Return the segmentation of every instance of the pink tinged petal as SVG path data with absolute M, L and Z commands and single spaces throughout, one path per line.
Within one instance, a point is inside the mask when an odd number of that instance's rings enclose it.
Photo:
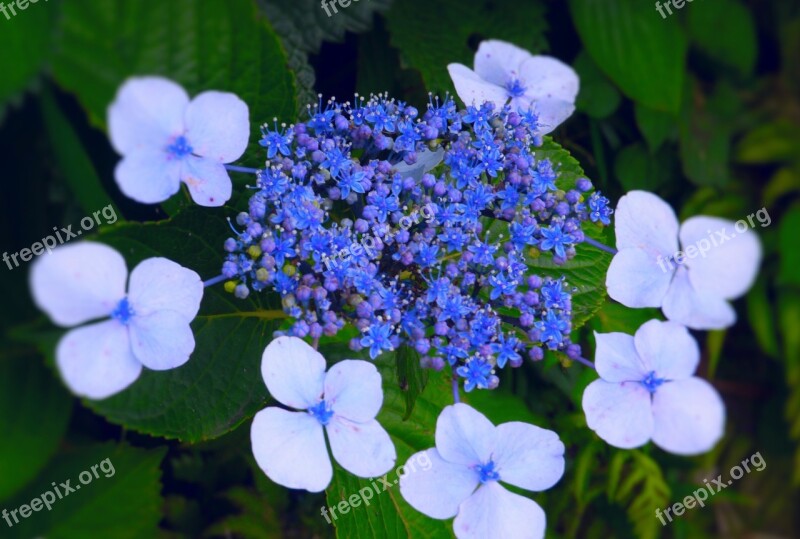
M 360 477 L 375 477 L 383 475 L 395 466 L 396 459 L 395 448 L 388 434 L 375 419 L 363 423 L 351 421 L 335 414 L 326 427 L 333 457 L 344 469 Z
M 63 380 L 73 393 L 93 399 L 103 399 L 120 392 L 136 381 L 142 370 L 142 365 L 134 356 L 131 349 L 127 328 L 115 320 L 109 320 L 69 331 L 60 341 L 56 350 L 56 363 Z
M 626 449 L 637 447 L 645 444 L 653 435 L 653 415 L 651 409 L 651 394 L 640 382 L 629 382 L 613 383 L 602 380 L 595 380 L 584 391 L 582 404 L 586 417 L 588 427 L 596 432 L 598 436 L 613 446 Z
M 496 437 L 494 425 L 482 414 L 473 408 L 463 403 L 458 403 L 444 408 L 438 417 L 435 435 L 436 447 L 442 458 L 451 462 L 467 466 L 486 463 L 491 459 Z
M 666 258 L 638 248 L 626 248 L 619 251 L 614 256 L 609 267 L 606 278 L 606 284 L 609 296 L 626 306 L 634 308 L 651 307 L 660 307 L 668 290 L 674 271 L 674 265 Z
M 472 70 L 461 64 L 448 64 L 448 71 L 454 84 L 457 93 L 460 98 L 467 106 L 472 105 L 478 106 L 487 101 L 493 102 L 497 108 L 503 107 L 508 99 L 508 95 L 506 89 L 502 87 L 484 80 Z
M 306 409 L 317 404 L 322 397 L 326 363 L 324 357 L 301 339 L 294 337 L 288 337 L 283 336 L 275 339 L 266 347 L 262 357 L 261 372 L 268 390 L 273 397 L 284 405 L 299 409 Z
M 648 365 L 644 364 L 635 347 L 633 336 L 621 332 L 605 333 L 594 332 L 596 342 L 595 365 L 598 373 L 603 380 L 609 382 L 642 381 L 651 370 Z
M 526 110 L 532 107 L 538 118 L 538 126 L 537 133 L 544 135 L 548 134 L 555 130 L 558 126 L 569 118 L 575 110 L 574 101 L 568 101 L 548 98 L 532 100 L 530 98 L 526 99 L 512 100 L 512 108 Z
M 717 218 L 700 216 L 691 218 L 682 224 L 680 231 L 681 244 L 687 256 L 685 263 L 689 270 L 689 277 L 694 288 L 725 299 L 735 299 L 746 293 L 752 285 L 757 275 L 762 255 L 761 243 L 756 233 L 748 228 L 742 233 L 735 230 L 734 222 Z M 690 251 L 694 254 L 693 258 L 687 258 Z M 725 235 L 728 239 L 720 238 Z
M 147 259 L 138 264 L 131 273 L 128 290 L 128 298 L 136 314 L 144 315 L 160 310 L 169 310 L 178 312 L 188 321 L 194 319 L 198 312 L 204 289 L 202 281 L 197 273 L 165 258 L 157 257 Z
M 678 249 L 678 222 L 674 212 L 670 206 L 659 197 L 651 193 L 643 191 L 631 191 L 620 199 L 615 212 L 615 228 L 617 249 L 636 248 L 646 251 L 654 258 L 660 255 L 665 258 L 673 255 Z
M 416 510 L 432 518 L 439 519 L 447 519 L 456 515 L 460 504 L 471 495 L 479 484 L 478 474 L 470 468 L 443 460 L 435 448 L 414 454 L 405 465 L 406 472 L 400 479 L 400 492 L 404 499 Z M 422 463 L 431 463 L 423 468 Z
M 168 155 L 165 151 L 158 149 L 145 149 L 135 151 L 125 156 L 117 165 L 114 172 L 116 182 L 124 195 L 138 202 L 146 204 L 155 204 L 166 200 L 179 191 L 182 166 L 181 161 L 168 159 Z
M 131 347 L 136 358 L 145 366 L 153 370 L 166 370 L 179 367 L 186 363 L 195 347 L 195 340 L 188 319 L 179 312 L 163 310 L 144 315 L 134 314 L 131 318 L 129 324 Z
M 206 91 L 196 96 L 191 102 L 186 110 L 187 139 L 195 154 L 220 163 L 229 163 L 241 157 L 247 146 L 250 134 L 249 110 L 246 104 L 234 94 L 215 91 Z
M 521 74 L 527 94 L 535 101 L 546 99 L 555 99 L 574 103 L 579 90 L 579 79 L 576 72 L 568 65 L 552 56 L 532 56 L 521 65 Z
M 727 301 L 718 296 L 696 289 L 692 284 L 687 271 L 684 267 L 680 267 L 675 274 L 664 300 L 662 307 L 664 315 L 670 320 L 697 330 L 722 329 L 733 325 L 736 320 L 736 313 Z
M 344 360 L 334 365 L 326 374 L 324 384 L 324 399 L 332 411 L 338 416 L 357 422 L 366 422 L 375 418 L 383 402 L 382 379 L 375 366 L 371 363 L 359 360 Z
M 461 505 L 453 526 L 457 539 L 485 539 L 489 538 L 516 539 L 540 539 L 545 537 L 546 519 L 544 511 L 536 502 L 507 490 L 496 482 L 489 482 L 481 487 Z
M 497 426 L 497 440 L 493 457 L 501 481 L 527 490 L 538 491 L 545 490 L 556 484 L 563 475 L 565 463 L 564 456 L 564 445 L 555 432 L 522 422 L 508 422 Z
M 650 320 L 639 328 L 634 337 L 635 347 L 639 355 L 644 361 L 648 372 L 655 371 L 657 378 L 669 380 L 678 380 L 688 378 L 694 374 L 700 359 L 700 352 L 697 343 L 686 328 L 682 325 L 674 322 L 664 322 L 657 320 Z
M 192 198 L 197 205 L 208 207 L 216 207 L 221 206 L 230 199 L 232 191 L 232 184 L 228 173 L 223 164 L 204 158 L 193 156 L 188 156 L 182 161 L 183 165 L 181 179 L 188 187 Z
M 30 277 L 30 285 L 33 298 L 37 306 L 42 310 L 58 325 L 64 327 L 73 326 L 97 318 L 109 316 L 119 302 L 125 295 L 125 284 L 127 277 L 127 269 L 123 257 L 115 250 L 103 244 L 87 242 L 82 242 L 56 248 L 52 253 L 37 258 L 32 267 Z
M 143 148 L 162 149 L 167 145 L 171 137 L 184 134 L 184 114 L 189 101 L 188 96 L 181 86 L 167 79 L 159 77 L 136 77 L 128 79 L 120 88 L 114 100 L 109 107 L 108 114 L 109 131 L 112 144 L 117 152 L 124 155 Z
M 512 79 L 519 79 L 521 75 L 521 65 L 532 57 L 531 53 L 510 43 L 496 40 L 481 41 L 474 59 L 474 71 L 481 78 L 495 85 L 503 87 Z
M 653 401 L 653 410 L 655 425 L 653 437 L 654 443 L 666 451 L 681 455 L 694 455 L 710 451 L 724 434 L 725 418 L 725 409 L 723 401 L 715 389 L 705 380 L 695 377 L 687 379 L 665 383 L 656 390 Z
M 274 407 L 268 407 L 255 415 L 251 428 L 252 451 L 258 465 L 271 480 L 288 488 L 303 489 L 313 492 L 321 492 L 328 486 L 332 478 L 333 472 L 325 441 L 323 427 L 315 418 L 305 412 L 292 412 Z

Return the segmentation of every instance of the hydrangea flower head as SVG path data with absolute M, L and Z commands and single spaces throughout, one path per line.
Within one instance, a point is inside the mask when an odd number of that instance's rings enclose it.
M 566 120 L 575 110 L 575 100 L 579 87 L 579 80 L 576 73 L 569 66 L 554 58 L 546 56 L 535 56 L 513 44 L 496 40 L 489 40 L 481 43 L 475 55 L 473 70 L 455 62 L 447 67 L 460 99 L 467 105 L 478 105 L 489 100 L 499 109 L 509 102 L 513 110 L 524 112 L 532 111 L 536 115 L 539 125 L 538 134 L 548 134 Z
M 95 399 L 103 399 L 123 390 L 139 377 L 143 366 L 155 370 L 165 370 L 182 366 L 196 347 L 190 324 L 198 312 L 203 293 L 203 284 L 196 273 L 164 258 L 148 258 L 134 268 L 129 277 L 124 258 L 112 248 L 101 244 L 84 242 L 60 247 L 48 256 L 37 259 L 31 270 L 30 285 L 35 303 L 59 326 L 70 327 L 100 318 L 109 319 L 69 330 L 60 341 L 56 350 L 56 364 L 66 384 L 75 394 Z
M 546 490 L 558 482 L 564 471 L 564 446 L 555 432 L 520 422 L 509 422 L 495 426 L 482 414 L 466 404 L 459 403 L 445 408 L 438 418 L 435 436 L 436 446 L 410 458 L 409 462 L 426 458 L 433 464 L 428 468 L 407 473 L 400 478 L 400 493 L 410 505 L 427 516 L 437 519 L 455 518 L 453 528 L 458 539 L 497 537 L 507 539 L 544 537 L 546 518 L 543 510 L 536 502 L 507 490 L 501 483 L 532 491 Z
M 116 181 L 125 195 L 139 202 L 149 204 L 165 201 L 179 190 L 181 181 L 186 184 L 194 201 L 201 206 L 221 206 L 230 198 L 232 189 L 231 181 L 224 165 L 238 159 L 245 151 L 250 133 L 248 106 L 234 94 L 207 90 L 191 100 L 183 88 L 170 80 L 158 77 L 136 77 L 128 80 L 120 88 L 108 111 L 108 123 L 112 145 L 123 157 L 115 170 Z
M 269 344 L 263 353 L 261 371 L 268 390 L 277 401 L 297 411 L 290 411 L 270 406 L 256 414 L 251 429 L 252 450 L 257 463 L 270 479 L 284 486 L 316 492 L 324 490 L 332 479 L 332 466 L 326 445 L 325 432 L 335 460 L 346 470 L 360 477 L 377 477 L 390 470 L 396 461 L 395 449 L 387 433 L 375 418 L 382 404 L 381 376 L 371 363 L 358 360 L 342 360 L 325 373 L 326 362 L 323 356 L 298 337 L 278 337 Z
M 651 320 L 640 327 L 634 336 L 621 333 L 595 334 L 597 345 L 595 364 L 600 378 L 589 385 L 583 394 L 583 407 L 589 427 L 608 443 L 616 447 L 627 448 L 639 447 L 652 439 L 655 444 L 668 452 L 684 455 L 693 455 L 709 451 L 723 435 L 725 415 L 724 404 L 715 389 L 707 381 L 694 376 L 700 356 L 697 344 L 686 328 L 676 323 Z
M 761 247 L 757 235 L 749 229 L 743 233 L 735 232 L 733 222 L 715 217 L 697 216 L 689 219 L 680 225 L 671 207 L 656 195 L 642 191 L 631 191 L 620 199 L 616 212 L 615 227 L 618 252 L 614 257 L 607 273 L 606 283 L 610 297 L 629 307 L 660 307 L 667 318 L 694 329 L 721 329 L 735 324 L 736 315 L 728 300 L 740 297 L 751 287 L 756 277 L 761 258 Z M 694 257 L 679 261 L 674 260 L 679 248 L 679 240 L 681 248 L 688 254 L 695 253 Z

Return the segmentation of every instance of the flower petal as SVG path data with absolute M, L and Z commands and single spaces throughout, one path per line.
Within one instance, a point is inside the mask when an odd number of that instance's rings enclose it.
M 606 285 L 610 297 L 626 306 L 634 308 L 651 307 L 660 307 L 668 290 L 674 271 L 669 270 L 671 263 L 660 255 L 653 256 L 653 253 L 637 248 L 626 248 L 617 252 L 614 256 L 609 267 L 606 278 Z
M 453 528 L 458 539 L 484 539 L 494 537 L 505 539 L 519 539 L 544 538 L 546 525 L 546 517 L 542 508 L 534 501 L 509 491 L 496 482 L 490 482 L 483 485 L 471 496 L 461 504 L 458 514 L 454 521 Z
M 579 79 L 576 72 L 567 64 L 551 56 L 538 55 L 529 57 L 521 65 L 521 77 L 526 88 L 526 95 L 531 95 L 534 101 L 545 99 L 556 99 L 574 103 L 579 90 Z
M 565 447 L 555 432 L 522 422 L 508 422 L 497 426 L 497 440 L 494 451 L 494 459 L 501 481 L 527 490 L 538 491 L 545 490 L 556 484 L 563 475 L 565 463 L 564 456 Z
M 678 221 L 672 208 L 659 197 L 651 193 L 643 191 L 630 191 L 620 199 L 615 212 L 615 228 L 617 249 L 636 248 L 643 250 L 655 258 L 660 255 L 665 258 L 672 256 L 678 249 Z
M 621 332 L 603 333 L 594 332 L 596 347 L 595 358 L 595 366 L 600 377 L 608 382 L 642 381 L 649 371 L 641 359 L 635 347 L 633 336 Z
M 195 154 L 220 163 L 229 163 L 241 157 L 247 146 L 250 135 L 249 108 L 236 94 L 214 91 L 206 91 L 196 96 L 191 102 L 186 110 L 187 138 Z
M 109 320 L 69 331 L 60 341 L 56 350 L 56 363 L 63 379 L 74 394 L 96 400 L 104 399 L 125 389 L 139 377 L 142 369 L 141 363 L 133 356 L 127 329 L 116 320 Z
M 251 427 L 251 440 L 253 454 L 259 466 L 272 481 L 289 488 L 304 489 L 313 492 L 321 492 L 330 484 L 333 472 L 324 437 L 323 427 L 316 419 L 306 412 L 292 412 L 274 407 L 268 407 L 256 414 Z
M 468 466 L 473 466 L 480 463 L 486 463 L 491 457 L 496 438 L 494 425 L 482 414 L 473 408 L 463 403 L 456 404 L 445 407 L 438 417 L 435 435 L 436 447 L 441 457 L 450 462 Z
M 582 404 L 586 417 L 588 427 L 596 432 L 598 436 L 613 446 L 627 449 L 641 446 L 649 440 L 653 432 L 653 419 L 650 394 L 640 382 L 629 382 L 613 383 L 602 380 L 596 380 L 587 387 L 583 395 Z
M 678 380 L 687 378 L 693 375 L 699 363 L 700 353 L 697 343 L 686 328 L 682 325 L 674 322 L 664 322 L 657 320 L 650 320 L 641 326 L 637 331 L 634 337 L 635 346 L 636 350 L 646 366 L 647 372 L 655 371 L 657 377 L 669 380 Z
M 181 161 L 168 159 L 166 152 L 156 149 L 143 149 L 133 151 L 124 157 L 117 165 L 114 173 L 116 182 L 124 195 L 138 202 L 145 204 L 153 204 L 165 201 L 178 192 L 180 187 Z
M 197 315 L 204 290 L 202 281 L 197 273 L 163 257 L 156 257 L 147 259 L 138 264 L 131 272 L 128 289 L 128 298 L 136 314 L 146 315 L 159 310 L 169 310 L 178 312 L 190 322 Z
M 360 477 L 376 477 L 385 474 L 396 464 L 396 453 L 394 445 L 385 429 L 375 419 L 364 422 L 354 422 L 335 414 L 326 428 L 333 457 L 344 469 Z
M 318 403 L 323 394 L 326 362 L 323 356 L 300 338 L 282 336 L 275 339 L 266 347 L 262 357 L 261 371 L 267 388 L 271 395 L 278 401 L 287 406 L 298 409 L 306 409 Z
M 334 365 L 326 374 L 324 384 L 324 397 L 326 402 L 337 415 L 356 422 L 366 422 L 375 418 L 383 402 L 382 379 L 375 366 L 367 361 L 355 360 L 344 360 Z
M 503 88 L 511 79 L 519 79 L 521 75 L 521 68 L 524 62 L 532 58 L 531 53 L 510 43 L 497 40 L 487 40 L 481 42 L 474 58 L 474 70 L 477 75 L 488 82 Z
M 189 156 L 185 158 L 180 180 L 188 186 L 192 198 L 197 205 L 208 207 L 216 207 L 221 206 L 230 199 L 232 191 L 232 183 L 224 165 L 209 159 L 193 156 Z
M 425 150 L 417 153 L 418 159 L 413 165 L 409 165 L 402 161 L 394 165 L 394 169 L 404 177 L 411 177 L 417 180 L 421 180 L 423 175 L 440 164 L 443 160 L 444 154 L 444 148 L 439 148 L 435 151 Z
M 195 347 L 195 341 L 189 322 L 182 314 L 175 311 L 161 310 L 145 315 L 136 314 L 132 316 L 129 323 L 131 346 L 134 354 L 141 363 L 152 370 L 166 370 L 179 367 L 186 363 Z
M 691 218 L 682 224 L 680 231 L 681 243 L 685 251 L 694 245 L 698 254 L 685 262 L 689 269 L 689 278 L 694 288 L 725 299 L 738 298 L 749 290 L 756 278 L 762 255 L 761 245 L 757 234 L 748 228 L 742 233 L 735 230 L 733 221 L 710 217 L 701 216 Z M 730 238 L 722 240 L 716 232 Z
M 494 103 L 497 110 L 503 106 L 508 99 L 507 91 L 502 87 L 486 81 L 479 76 L 472 70 L 461 64 L 452 63 L 448 65 L 448 71 L 454 84 L 457 93 L 461 100 L 468 106 L 472 105 L 479 106 L 486 101 L 490 101 Z
M 724 434 L 725 420 L 725 410 L 724 403 L 715 389 L 705 380 L 695 377 L 667 383 L 656 389 L 653 400 L 654 429 L 653 438 L 654 443 L 666 451 L 681 455 L 694 455 L 710 451 Z
M 690 280 L 686 268 L 679 267 L 666 294 L 662 307 L 663 313 L 669 320 L 677 322 L 693 329 L 701 330 L 720 329 L 731 326 L 736 322 L 736 313 L 727 301 L 720 297 L 696 290 Z
M 30 277 L 30 285 L 33 298 L 37 306 L 42 310 L 59 326 L 68 327 L 101 317 L 109 316 L 119 302 L 125 295 L 125 284 L 127 277 L 127 270 L 124 259 L 116 250 L 103 244 L 90 242 L 83 242 L 57 247 L 52 253 L 37 259 L 32 266 Z
M 542 99 L 531 100 L 527 99 L 512 100 L 512 107 L 520 108 L 524 110 L 532 107 L 538 118 L 538 126 L 537 133 L 544 135 L 548 134 L 555 130 L 558 126 L 569 118 L 575 110 L 574 101 L 568 101 L 559 99 L 546 98 Z
M 168 143 L 169 138 L 183 133 L 184 127 L 183 119 L 186 107 L 189 103 L 189 97 L 181 86 L 165 78 L 148 76 L 130 78 L 121 86 L 108 110 L 108 121 L 111 143 L 117 152 L 124 155 L 144 148 L 163 149 Z
M 413 455 L 405 465 L 406 469 L 425 460 L 431 464 L 428 468 L 416 469 L 403 475 L 399 481 L 400 491 L 404 499 L 415 509 L 432 518 L 439 519 L 447 519 L 456 515 L 460 504 L 470 496 L 479 484 L 478 474 L 466 466 L 455 464 L 442 459 L 435 447 Z

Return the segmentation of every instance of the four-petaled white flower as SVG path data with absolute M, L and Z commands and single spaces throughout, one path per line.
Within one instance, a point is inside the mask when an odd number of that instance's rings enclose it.
M 123 193 L 136 201 L 149 204 L 165 201 L 179 190 L 181 181 L 187 185 L 193 200 L 201 206 L 221 206 L 230 198 L 232 190 L 231 180 L 224 165 L 238 159 L 245 151 L 250 135 L 248 106 L 234 94 L 215 91 L 207 91 L 199 94 L 191 101 L 183 88 L 172 81 L 159 77 L 138 77 L 129 79 L 120 88 L 108 111 L 108 120 L 111 142 L 116 151 L 124 157 L 115 169 L 115 178 Z
M 600 379 L 589 384 L 583 395 L 583 407 L 589 427 L 611 445 L 622 448 L 632 448 L 640 446 L 652 439 L 655 444 L 668 452 L 684 455 L 693 455 L 709 451 L 723 435 L 725 418 L 724 404 L 715 389 L 707 381 L 694 376 L 700 356 L 697 344 L 686 328 L 676 323 L 651 320 L 640 327 L 634 336 L 621 333 L 595 334 L 597 344 L 595 362 Z
M 268 407 L 256 414 L 251 429 L 252 450 L 257 463 L 270 479 L 283 486 L 317 492 L 324 490 L 332 480 L 332 466 L 325 442 L 326 431 L 334 459 L 346 470 L 360 477 L 376 477 L 384 474 L 392 468 L 396 460 L 395 448 L 388 434 L 375 418 L 382 404 L 383 398 L 380 375 L 373 364 L 359 360 L 344 360 L 337 363 L 326 373 L 326 362 L 323 356 L 302 340 L 295 337 L 278 337 L 269 344 L 263 354 L 261 371 L 268 390 L 277 401 L 298 411 L 289 411 L 275 407 Z
M 183 365 L 194 350 L 195 342 L 190 323 L 197 313 L 203 294 L 203 283 L 195 272 L 164 258 L 148 258 L 134 268 L 129 279 L 125 261 L 117 251 L 103 244 L 86 242 L 60 247 L 47 256 L 38 259 L 31 268 L 30 284 L 35 303 L 59 326 L 70 327 L 105 317 L 109 319 L 71 330 L 60 340 L 56 350 L 56 364 L 67 386 L 76 394 L 94 399 L 103 399 L 123 390 L 139 377 L 143 366 L 155 370 L 167 370 Z
M 574 70 L 559 60 L 546 56 L 534 56 L 527 51 L 509 43 L 495 40 L 481 42 L 474 60 L 474 71 L 461 64 L 453 63 L 447 67 L 459 97 L 467 105 L 479 106 L 486 101 L 493 102 L 498 109 L 510 101 L 513 110 L 526 112 L 532 110 L 537 115 L 540 135 L 550 133 L 575 111 L 575 101 L 579 88 L 579 79 Z
M 692 217 L 680 225 L 671 207 L 656 195 L 642 191 L 632 191 L 621 198 L 615 212 L 615 228 L 618 253 L 614 257 L 609 268 L 606 280 L 609 296 L 629 307 L 661 307 L 667 318 L 694 329 L 719 329 L 733 325 L 737 317 L 728 301 L 741 296 L 753 285 L 761 259 L 761 247 L 757 235 L 750 230 L 740 233 L 732 231 L 735 223 L 719 218 L 702 216 Z M 678 239 L 688 254 L 694 253 L 694 257 L 674 261 L 679 247 Z
M 532 500 L 509 491 L 499 484 L 504 482 L 526 490 L 539 491 L 550 488 L 562 477 L 564 469 L 564 445 L 554 432 L 521 422 L 509 422 L 495 426 L 483 415 L 466 404 L 459 403 L 444 408 L 437 421 L 435 439 L 436 447 L 424 451 L 428 455 L 415 454 L 409 460 L 428 458 L 432 464 L 430 468 L 405 474 L 400 480 L 401 494 L 412 507 L 433 518 L 447 519 L 455 516 L 454 530 L 457 537 L 483 539 L 493 537 L 507 539 L 544 537 L 546 518 L 543 509 Z

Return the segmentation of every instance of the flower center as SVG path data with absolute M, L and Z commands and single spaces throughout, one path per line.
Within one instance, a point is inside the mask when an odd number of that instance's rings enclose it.
M 641 383 L 651 394 L 655 392 L 657 388 L 665 382 L 665 379 L 661 378 L 657 378 L 655 375 L 655 371 L 651 371 L 641 382 Z
M 189 144 L 186 138 L 182 135 L 174 139 L 172 143 L 167 146 L 166 150 L 172 159 L 173 158 L 180 159 L 189 154 L 194 150 Z
M 126 297 L 121 300 L 120 301 L 112 312 L 111 315 L 112 318 L 117 320 L 124 325 L 127 325 L 135 313 L 130 304 L 127 297 Z
M 309 414 L 316 418 L 320 424 L 324 426 L 328 424 L 333 415 L 333 412 L 328 406 L 324 399 L 312 407 L 307 410 Z
M 524 87 L 519 79 L 511 79 L 506 83 L 505 87 L 510 97 L 515 98 L 520 97 L 524 95 L 527 87 Z
M 495 464 L 493 460 L 489 460 L 486 464 L 479 464 L 473 469 L 478 473 L 480 482 L 483 484 L 487 483 L 491 481 L 498 481 L 500 478 L 499 473 L 495 469 Z

